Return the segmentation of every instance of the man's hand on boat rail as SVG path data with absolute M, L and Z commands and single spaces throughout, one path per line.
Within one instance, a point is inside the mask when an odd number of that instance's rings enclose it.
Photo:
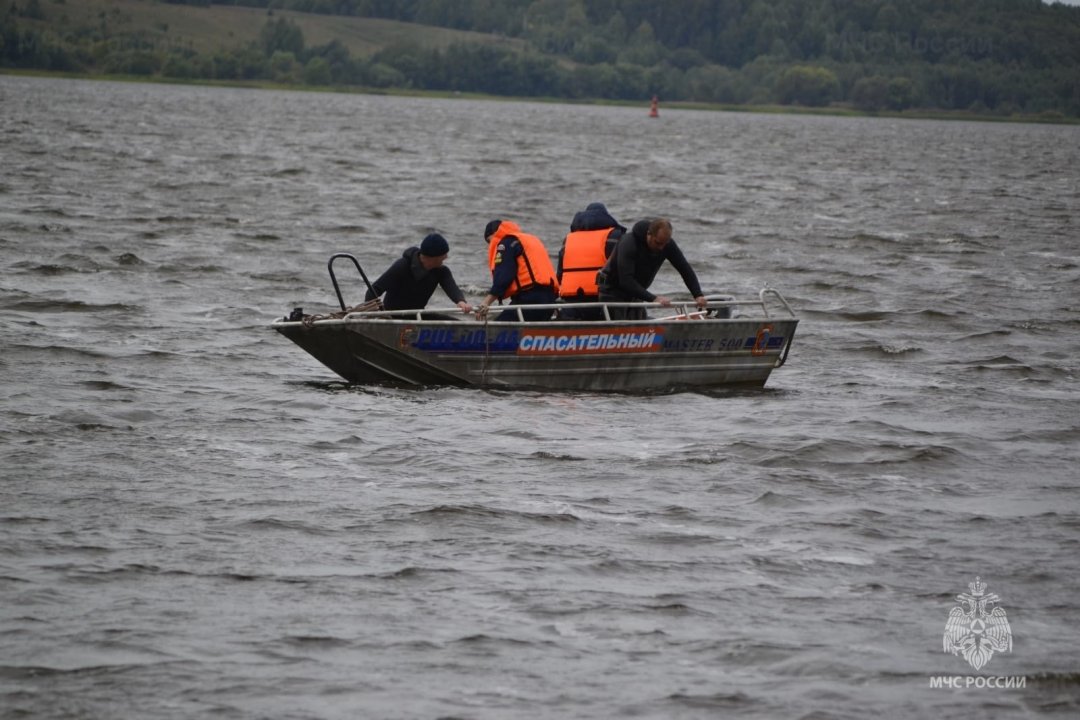
M 475 312 L 476 318 L 481 321 L 485 320 L 489 309 L 490 305 L 496 301 L 498 297 L 490 293 L 489 293 L 480 305 L 476 307 Z
M 457 303 L 457 305 L 463 313 L 468 314 L 473 312 L 473 306 L 464 300 Z

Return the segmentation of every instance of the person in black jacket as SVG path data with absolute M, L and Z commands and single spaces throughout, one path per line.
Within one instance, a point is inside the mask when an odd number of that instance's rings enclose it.
M 671 301 L 667 297 L 654 295 L 648 289 L 665 260 L 670 262 L 680 274 L 699 308 L 704 308 L 707 302 L 694 271 L 673 239 L 671 222 L 666 219 L 641 220 L 635 224 L 630 232 L 621 237 L 603 269 L 598 273 L 599 299 L 604 302 L 656 302 L 664 306 L 671 306 Z M 643 319 L 648 317 L 643 308 L 609 308 L 612 319 Z
M 443 264 L 449 252 L 449 244 L 443 236 L 437 233 L 426 235 L 419 247 L 409 247 L 373 284 L 374 292 L 368 291 L 364 300 L 369 301 L 385 293 L 382 302 L 386 310 L 423 309 L 427 305 L 437 286 L 441 286 L 448 297 L 465 313 L 472 313 L 472 306 L 466 302 L 464 294 L 457 285 L 449 268 Z

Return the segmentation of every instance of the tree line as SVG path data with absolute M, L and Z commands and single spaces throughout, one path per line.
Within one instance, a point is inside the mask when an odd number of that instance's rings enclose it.
M 189 5 L 231 4 L 266 8 L 266 18 L 258 42 L 202 55 L 161 33 L 112 31 L 103 23 L 62 37 L 26 21 L 42 16 L 42 3 L 65 0 L 13 0 L 0 20 L 0 66 L 222 80 L 265 80 L 290 83 L 473 92 L 580 99 L 640 100 L 655 94 L 666 100 L 734 104 L 794 104 L 819 107 L 841 102 L 868 111 L 927 108 L 1001 114 L 1040 113 L 1080 116 L 1080 9 L 1036 0 L 664 0 L 411 0 L 166 0 Z M 355 57 L 339 42 L 309 47 L 297 25 L 274 10 L 374 17 L 493 34 L 523 40 L 523 48 L 483 42 L 456 43 L 441 49 L 407 41 L 386 47 L 369 57 Z

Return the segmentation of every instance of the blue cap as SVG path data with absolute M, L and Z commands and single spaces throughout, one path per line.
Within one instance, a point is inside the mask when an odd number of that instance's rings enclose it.
M 485 240 L 489 238 L 496 232 L 503 221 L 500 219 L 493 219 L 486 224 L 484 231 L 484 236 Z
M 449 250 L 449 246 L 448 242 L 441 234 L 435 233 L 431 233 L 424 238 L 420 245 L 420 253 L 429 257 L 440 257 L 448 254 Z

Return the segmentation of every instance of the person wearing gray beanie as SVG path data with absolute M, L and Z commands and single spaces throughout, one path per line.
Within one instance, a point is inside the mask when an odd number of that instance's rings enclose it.
M 369 301 L 381 296 L 383 308 L 389 310 L 420 309 L 425 308 L 436 288 L 441 286 L 448 297 L 465 313 L 472 313 L 472 307 L 454 280 L 452 272 L 444 263 L 449 251 L 449 243 L 440 233 L 431 233 L 424 237 L 419 246 L 410 247 L 374 282 L 365 299 Z

